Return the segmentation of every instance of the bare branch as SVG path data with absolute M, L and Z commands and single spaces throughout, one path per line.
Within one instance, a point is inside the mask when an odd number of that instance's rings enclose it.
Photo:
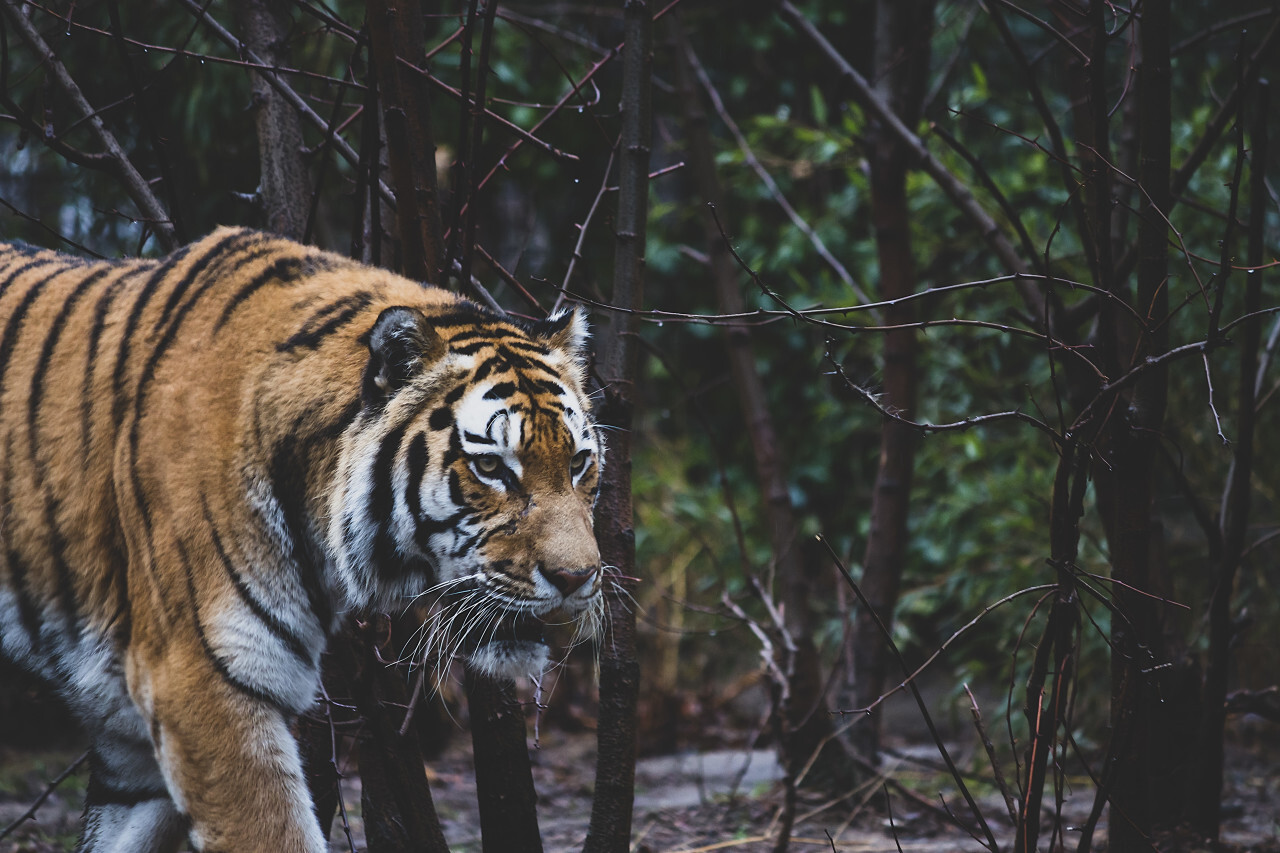
M 20 0 L 4 0 L 3 11 L 23 39 L 53 75 L 63 93 L 71 100 L 82 115 L 88 118 L 90 128 L 113 162 L 115 170 L 124 183 L 126 190 L 147 222 L 147 226 L 153 228 L 162 247 L 167 250 L 174 248 L 177 242 L 173 224 L 164 205 L 153 193 L 148 182 L 134 167 L 123 148 L 84 96 L 73 78 L 24 13 Z
M 0 832 L 0 841 L 11 834 L 26 821 L 34 818 L 36 813 L 58 786 L 88 760 L 90 752 L 86 751 L 76 759 L 56 777 L 48 783 L 45 789 L 41 794 L 24 813 L 16 818 Z
M 979 204 L 967 187 L 930 153 L 918 136 L 901 122 L 893 111 L 875 92 L 865 79 L 789 0 L 782 0 L 779 7 L 783 14 L 801 34 L 823 53 L 853 87 L 860 103 L 900 139 L 920 168 L 928 174 L 952 201 L 972 222 L 1006 268 L 1013 272 L 1027 272 L 1027 265 L 996 223 Z
M 257 66 L 263 80 L 275 89 L 311 124 L 325 133 L 330 133 L 329 122 L 315 112 L 280 75 L 280 69 L 265 62 L 229 31 L 207 14 L 207 10 L 195 0 L 179 0 L 198 19 L 204 21 L 216 36 L 240 55 L 246 57 Z M 338 134 L 334 132 L 330 138 L 335 149 L 353 168 L 359 168 L 360 161 L 359 154 Z M 395 196 L 383 182 L 379 181 L 378 186 L 381 197 L 390 205 L 395 206 Z M 14 0 L 4 0 L 8 3 Z
M 728 111 L 720 95 L 701 64 L 691 44 L 685 41 L 685 54 L 692 70 L 699 83 L 706 93 L 717 113 L 734 138 L 747 163 L 757 174 L 776 202 L 793 224 L 810 242 L 818 254 L 854 294 L 865 304 L 873 301 L 855 280 L 842 263 L 835 258 L 822 240 L 792 206 L 770 174 L 759 161 L 746 138 Z
M 994 853 L 1000 848 L 989 826 L 936 728 L 927 706 L 913 682 L 908 682 L 908 686 L 939 752 L 963 796 L 985 839 L 983 846 Z M 846 583 L 852 590 L 865 610 L 880 628 L 887 646 L 905 674 L 909 670 L 891 634 L 883 624 L 875 610 L 866 600 L 860 588 L 830 544 L 824 537 L 819 536 L 818 541 L 822 544 Z M 956 819 L 957 825 L 966 826 L 963 822 Z

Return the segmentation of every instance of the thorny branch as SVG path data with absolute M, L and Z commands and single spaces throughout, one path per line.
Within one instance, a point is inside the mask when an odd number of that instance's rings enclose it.
M 39 809 L 60 784 L 76 771 L 88 760 L 90 753 L 86 750 L 56 777 L 48 783 L 45 789 L 26 811 L 15 819 L 0 832 L 0 840 L 4 839 L 10 835 L 28 820 L 33 819 Z

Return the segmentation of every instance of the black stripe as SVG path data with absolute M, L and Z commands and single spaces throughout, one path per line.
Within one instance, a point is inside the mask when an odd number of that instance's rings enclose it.
M 279 352 L 290 352 L 299 348 L 317 349 L 324 339 L 361 314 L 372 301 L 372 296 L 366 292 L 347 297 L 322 311 L 319 315 L 308 320 L 301 329 L 276 347 Z M 319 318 L 329 314 L 333 315 L 319 325 L 315 325 Z M 335 313 L 332 309 L 344 306 Z
M 31 260 L 24 264 L 19 265 L 0 282 L 0 295 L 13 283 L 26 272 L 30 270 L 58 262 L 59 258 L 55 256 L 50 257 L 40 258 Z M 2 268 L 7 271 L 8 266 Z
M 518 351 L 526 355 L 546 357 L 550 356 L 551 351 L 548 347 L 524 340 L 516 338 L 510 338 L 502 341 L 502 346 L 510 350 Z
M 12 549 L 5 548 L 5 561 L 10 577 L 9 585 L 17 600 L 19 620 L 33 651 L 37 656 L 41 656 L 42 646 L 40 629 L 42 621 L 39 611 L 32 597 L 26 581 L 28 570 L 22 556 Z
M 467 440 L 473 443 L 487 445 L 497 445 L 497 441 L 487 436 L 465 431 L 464 436 Z
M 13 549 L 6 539 L 4 561 L 10 577 L 9 585 L 17 600 L 19 620 L 34 652 L 39 653 L 42 645 L 40 636 L 41 618 L 26 581 L 28 569 L 22 555 Z M 13 505 L 11 487 L 13 454 L 10 436 L 6 435 L 3 463 L 4 467 L 0 475 L 0 529 L 9 529 L 10 510 Z
M 411 515 L 417 522 L 421 517 L 421 486 L 429 460 L 429 450 L 427 446 L 426 434 L 419 430 L 410 441 L 407 457 L 408 474 L 405 497 Z
M 214 259 L 225 252 L 233 251 L 248 238 L 252 236 L 252 232 L 236 231 L 221 238 L 199 256 L 179 279 L 175 281 L 162 309 L 161 313 L 152 330 L 157 333 L 166 325 L 182 297 L 191 285 Z
M 97 364 L 98 348 L 102 334 L 105 329 L 107 316 L 116 297 L 123 289 L 125 284 L 136 276 L 151 269 L 155 264 L 145 264 L 128 269 L 107 287 L 95 305 L 94 316 L 87 343 L 86 354 L 86 363 L 83 375 L 80 401 L 81 409 L 82 454 L 87 457 L 91 448 L 92 414 L 94 405 L 93 380 Z
M 442 406 L 433 411 L 429 419 L 429 428 L 436 431 L 447 429 L 454 423 L 454 416 L 452 410 L 446 407 Z
M 279 257 L 262 270 L 236 293 L 229 304 L 225 306 L 219 320 L 215 325 L 215 332 L 220 330 L 222 326 L 238 306 L 251 295 L 272 282 L 288 283 L 297 280 L 304 273 L 304 265 L 301 259 L 291 256 Z
M 136 329 L 142 315 L 158 287 L 172 269 L 182 261 L 192 249 L 189 245 L 170 255 L 166 260 L 153 269 L 152 273 L 140 290 L 127 316 L 116 355 L 116 360 L 112 375 L 113 379 L 113 426 L 118 428 L 124 417 L 126 405 L 126 397 L 124 392 L 125 372 Z
M 192 567 L 187 553 L 180 540 L 175 540 L 183 567 L 191 608 L 190 614 L 193 626 L 202 649 L 215 670 L 229 686 L 247 696 L 270 705 L 286 714 L 292 713 L 285 703 L 276 696 L 242 681 L 232 674 L 227 664 L 210 644 L 201 619 L 200 607 L 194 583 Z
M 488 378 L 490 374 L 496 371 L 501 372 L 505 372 L 509 371 L 509 367 L 501 357 L 493 356 L 482 362 L 477 368 L 472 377 L 472 383 L 478 383 Z
M 20 240 L 16 240 L 12 242 L 0 243 L 0 256 L 4 257 L 5 264 L 0 266 L 1 273 L 8 262 L 37 256 L 43 253 L 52 251 L 39 246 L 35 246 Z M 0 283 L 0 289 L 4 285 Z
M 565 393 L 563 387 L 555 381 L 530 378 L 531 383 L 542 392 L 556 397 L 560 397 Z
M 516 385 L 511 382 L 496 383 L 484 396 L 484 399 L 504 399 L 511 396 L 516 391 Z
M 480 541 L 482 537 L 486 537 L 486 531 L 482 529 L 464 540 L 453 550 L 451 556 L 458 557 L 468 552 Z
M 367 507 L 369 518 L 379 525 L 383 524 L 383 519 L 389 518 L 394 508 L 393 469 L 396 457 L 409 423 L 404 423 L 394 428 L 383 437 L 375 457 L 372 475 L 373 483 Z
M 113 268 L 104 266 L 89 275 L 77 284 L 76 288 L 64 302 L 49 329 L 42 346 L 41 353 L 32 377 L 28 405 L 28 432 L 32 459 L 42 471 L 42 475 L 39 479 L 44 482 L 43 470 L 36 453 L 36 436 L 39 407 L 44 394 L 44 379 L 52 361 L 53 352 L 60 339 L 68 319 L 78 302 L 88 293 L 90 288 L 110 272 Z
M 76 265 L 59 265 L 57 269 L 46 276 L 37 280 L 28 288 L 19 304 L 10 316 L 3 332 L 0 336 L 0 393 L 2 393 L 4 380 L 17 339 L 28 312 L 47 284 L 62 274 L 76 268 Z
M 314 665 L 312 653 L 306 642 L 296 634 L 275 615 L 269 611 L 252 593 L 237 570 L 218 535 L 217 529 L 209 509 L 206 496 L 202 494 L 200 498 L 204 519 L 209 528 L 213 545 L 230 581 L 240 598 L 259 621 L 294 654 L 299 661 L 308 665 Z
M 415 541 L 424 553 L 430 553 L 429 546 L 430 537 L 456 528 L 461 521 L 473 513 L 469 510 L 462 509 L 443 519 L 438 519 L 428 516 L 423 516 L 418 519 L 415 531 Z
M 232 314 L 258 291 L 273 281 L 288 282 L 303 276 L 308 270 L 308 266 L 300 258 L 293 256 L 285 256 L 277 259 L 264 270 L 240 288 L 225 305 L 214 327 L 215 333 L 221 330 Z M 269 254 L 268 250 L 263 252 L 256 257 Z
M 468 506 L 462 489 L 459 475 L 456 469 L 450 469 L 448 478 L 450 491 L 450 498 L 454 505 L 463 508 L 467 508 Z
M 490 340 L 478 340 L 476 342 L 459 346 L 453 341 L 450 342 L 450 351 L 459 355 L 472 355 L 493 345 Z
M 307 594 L 309 607 L 323 628 L 328 632 L 333 622 L 333 605 L 320 577 L 323 557 L 315 552 L 308 534 L 306 499 L 305 462 L 299 442 L 298 430 L 291 430 L 271 450 L 267 474 L 270 484 L 272 498 L 281 511 L 290 541 L 289 560 L 296 569 Z M 338 420 L 311 435 L 309 444 L 334 439 L 346 429 L 359 412 L 359 402 L 355 401 L 347 406 Z
M 176 338 L 185 319 L 200 299 L 217 281 L 217 277 L 209 277 L 175 310 L 161 338 L 152 350 L 140 374 L 133 399 L 134 417 L 129 430 L 130 478 L 135 500 L 143 517 L 150 547 L 150 511 L 137 466 L 141 424 L 146 406 L 149 388 L 157 367 Z M 245 232 L 238 232 L 220 241 L 200 258 L 194 266 L 202 270 L 210 257 L 224 250 L 234 239 L 246 236 Z M 195 278 L 189 273 L 175 288 L 185 292 L 187 284 Z
M 409 424 L 406 422 L 394 428 L 383 437 L 374 461 L 372 476 L 373 483 L 367 507 L 368 517 L 376 527 L 373 552 L 370 558 L 376 571 L 384 576 L 395 577 L 401 575 L 404 562 L 391 531 L 395 501 L 394 490 L 394 464 Z
M 256 278 L 240 288 L 224 306 L 214 327 L 215 333 L 221 330 L 222 326 L 227 322 L 232 314 L 266 282 L 259 282 Z M 272 253 L 276 247 L 269 244 L 261 244 L 239 254 L 233 266 L 233 273 L 238 271 L 248 264 Z

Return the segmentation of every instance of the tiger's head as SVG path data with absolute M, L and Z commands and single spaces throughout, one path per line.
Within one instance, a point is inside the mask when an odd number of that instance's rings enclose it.
M 595 633 L 602 610 L 600 557 L 593 531 L 592 509 L 598 489 L 603 447 L 584 389 L 585 320 L 576 311 L 533 323 L 498 317 L 466 303 L 441 307 L 430 315 L 415 307 L 387 307 L 367 334 L 368 357 L 362 380 L 360 413 L 342 438 L 336 487 L 331 493 L 328 536 L 340 585 L 352 605 L 398 612 L 425 597 L 434 609 L 422 629 L 421 653 L 438 660 L 461 654 L 480 672 L 505 677 L 540 673 L 548 660 L 543 630 L 548 623 L 573 622 L 581 633 Z

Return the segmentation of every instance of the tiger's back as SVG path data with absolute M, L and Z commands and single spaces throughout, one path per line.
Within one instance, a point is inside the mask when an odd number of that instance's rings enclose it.
M 0 650 L 57 685 L 95 742 L 83 850 L 171 850 L 189 830 L 199 849 L 322 850 L 287 724 L 314 700 L 320 651 L 344 609 L 394 604 L 444 582 L 476 598 L 470 609 L 487 613 L 488 640 L 454 643 L 503 675 L 537 660 L 535 623 L 545 614 L 595 612 L 600 580 L 589 515 L 600 449 L 582 390 L 580 319 L 513 324 L 447 294 L 321 251 L 247 230 L 224 229 L 161 260 L 89 262 L 14 245 L 0 248 Z M 231 769 L 236 785 L 214 783 Z

